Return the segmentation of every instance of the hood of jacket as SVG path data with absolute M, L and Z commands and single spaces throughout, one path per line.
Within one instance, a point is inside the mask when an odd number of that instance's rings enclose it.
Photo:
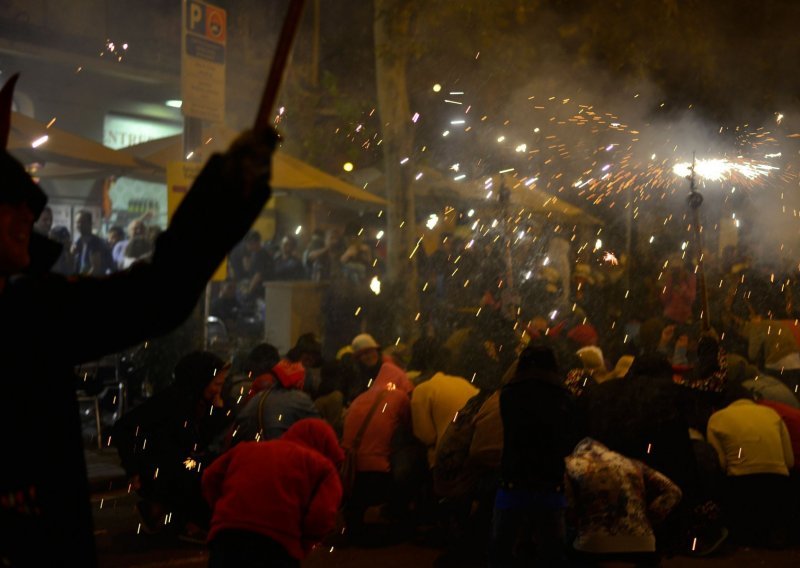
M 290 389 L 294 388 L 299 389 L 303 389 L 306 372 L 305 368 L 301 362 L 293 362 L 287 359 L 281 359 L 272 369 L 273 374 L 284 388 Z
M 282 435 L 281 439 L 305 446 L 323 455 L 338 467 L 344 460 L 344 453 L 340 446 L 333 428 L 324 420 L 316 418 L 308 418 L 297 421 Z
M 372 387 L 378 389 L 397 389 L 409 394 L 413 391 L 414 386 L 408 378 L 406 372 L 392 363 L 388 362 L 384 362 L 381 367 L 375 380 Z

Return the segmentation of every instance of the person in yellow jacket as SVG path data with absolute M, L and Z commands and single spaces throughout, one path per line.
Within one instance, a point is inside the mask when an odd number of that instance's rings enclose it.
M 780 416 L 772 409 L 755 403 L 743 387 L 736 384 L 730 386 L 727 400 L 730 404 L 710 417 L 707 428 L 707 440 L 716 450 L 722 467 L 726 474 L 726 482 L 724 504 L 728 514 L 734 539 L 750 544 L 780 544 L 785 537 L 788 514 L 787 506 L 791 489 L 789 482 L 789 471 L 794 465 L 794 456 L 788 431 Z
M 464 378 L 439 372 L 430 379 L 422 383 L 415 388 L 411 400 L 411 409 L 413 432 L 416 438 L 428 447 L 428 466 L 433 467 L 439 444 L 447 428 L 455 419 L 459 410 L 464 407 L 467 401 L 480 391 Z

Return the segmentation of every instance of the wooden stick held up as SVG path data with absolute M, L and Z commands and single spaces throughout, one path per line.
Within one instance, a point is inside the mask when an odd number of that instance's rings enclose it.
M 290 2 L 272 62 L 267 80 L 262 96 L 258 112 L 254 122 L 253 129 L 257 132 L 271 127 L 273 110 L 281 85 L 293 43 L 303 12 L 305 0 L 290 0 Z

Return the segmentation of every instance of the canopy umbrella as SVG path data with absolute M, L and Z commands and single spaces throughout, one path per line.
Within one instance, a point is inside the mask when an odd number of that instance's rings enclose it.
M 499 187 L 496 183 L 490 189 L 473 181 L 457 181 L 433 168 L 423 166 L 415 169 L 411 182 L 418 204 L 429 203 L 438 208 L 460 204 L 471 206 L 485 206 L 498 207 L 499 203 L 497 198 Z M 560 219 L 566 219 L 580 223 L 601 225 L 602 221 L 584 211 L 580 208 L 536 188 L 534 184 L 527 185 L 521 180 L 509 177 L 501 177 L 509 191 L 509 207 L 523 209 L 531 213 L 548 216 L 553 215 Z M 361 171 L 361 176 L 354 176 L 370 187 L 382 188 L 385 183 L 383 175 L 377 170 Z
M 65 167 L 92 170 L 106 170 L 110 176 L 115 173 L 119 174 L 141 166 L 133 155 L 109 148 L 98 142 L 68 132 L 42 123 L 15 111 L 12 115 L 10 136 L 7 149 L 25 163 L 38 162 L 48 164 L 57 164 Z
M 286 189 L 313 198 L 320 198 L 320 191 L 333 193 L 356 201 L 378 205 L 385 205 L 385 199 L 346 182 L 306 163 L 278 149 L 273 156 L 271 183 L 274 189 Z M 183 160 L 181 136 L 176 135 L 128 147 L 123 150 L 143 162 L 143 167 L 138 171 L 149 177 L 157 173 L 162 180 L 168 163 Z

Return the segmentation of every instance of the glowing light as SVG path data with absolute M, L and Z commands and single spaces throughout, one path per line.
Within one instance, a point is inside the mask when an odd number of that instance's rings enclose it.
M 47 135 L 43 135 L 32 142 L 31 145 L 33 148 L 37 148 L 44 144 L 49 140 L 49 136 Z
M 400 162 L 401 165 L 403 165 L 407 163 L 410 159 L 411 158 L 405 157 Z
M 439 221 L 439 217 L 435 214 L 431 214 L 426 221 L 425 225 L 429 230 L 433 230 L 435 228 Z
M 464 120 L 458 119 L 460 120 L 453 120 L 449 123 L 452 125 L 460 125 L 465 124 L 465 120 Z
M 349 162 L 345 162 L 343 165 L 343 170 L 347 172 L 349 172 L 353 171 L 354 167 L 353 163 Z
M 298 225 L 295 230 L 295 235 L 300 235 L 302 231 L 302 226 L 300 225 Z
M 180 109 L 182 106 L 182 100 L 172 99 L 165 101 L 165 105 L 172 108 Z
M 453 178 L 455 180 L 453 181 L 458 181 L 462 180 L 466 178 L 466 174 L 461 174 Z
M 447 137 L 450 133 L 450 132 L 446 130 L 442 134 L 443 137 Z
M 497 138 L 497 142 L 500 143 L 501 143 L 505 140 L 505 136 L 501 136 Z
M 441 85 L 437 83 L 438 84 L 434 84 L 432 88 L 434 92 L 439 92 L 442 90 L 442 86 Z
M 605 262 L 609 262 L 612 266 L 614 266 L 618 265 L 618 260 L 614 254 L 612 252 L 606 251 L 604 255 L 603 259 Z
M 526 144 L 523 143 L 523 144 L 518 145 L 515 149 L 515 151 L 519 153 L 523 153 L 526 152 L 527 148 Z
M 603 245 L 602 240 L 598 238 L 595 243 L 595 250 L 601 249 Z
M 550 261 L 549 256 L 545 257 L 542 264 L 543 266 L 547 266 L 548 265 Z
M 379 240 L 383 238 L 384 234 L 385 234 L 383 230 L 379 230 L 377 234 L 376 233 L 376 238 Z
M 467 215 L 469 218 L 473 217 L 475 213 L 474 209 L 470 209 L 467 213 Z
M 702 178 L 713 181 L 720 181 L 727 178 L 729 179 L 735 175 L 739 175 L 748 180 L 752 180 L 761 177 L 767 176 L 770 171 L 780 169 L 777 167 L 766 164 L 748 161 L 744 161 L 732 162 L 726 159 L 707 159 L 705 160 L 697 160 L 694 170 L 695 174 Z M 688 161 L 674 165 L 673 172 L 677 175 L 684 177 L 690 176 L 692 164 Z
M 413 123 L 415 123 L 419 120 L 420 116 L 420 114 L 415 112 L 411 119 Z
M 534 127 L 534 133 L 538 133 L 540 132 L 540 128 L 536 127 L 535 129 Z
M 381 283 L 377 276 L 373 276 L 372 280 L 370 282 L 370 289 L 375 295 L 379 295 L 381 291 Z

